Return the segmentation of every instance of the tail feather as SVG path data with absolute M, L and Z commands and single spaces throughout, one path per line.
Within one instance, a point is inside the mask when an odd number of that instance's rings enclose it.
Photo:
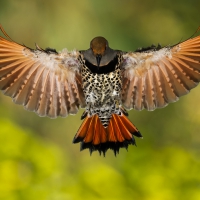
M 110 142 L 117 142 L 117 139 L 115 135 L 116 130 L 115 129 L 116 126 L 113 125 L 112 122 L 113 124 L 112 120 L 110 120 L 109 124 L 109 128 L 108 126 L 106 130 L 107 134 L 107 138 L 109 139 L 106 139 Z
M 116 135 L 121 134 L 121 135 L 123 139 L 123 141 L 126 140 L 130 140 L 132 139 L 132 135 L 130 131 L 129 133 L 129 131 L 125 126 L 122 120 L 123 118 L 117 115 L 113 115 L 113 119 L 114 119 L 116 125 L 114 126 L 119 128 L 118 129 L 117 131 L 116 129 Z
M 81 142 L 81 150 L 88 148 L 91 154 L 94 150 L 98 150 L 101 155 L 102 152 L 105 156 L 105 154 L 108 149 L 112 149 L 116 156 L 116 153 L 119 153 L 119 148 L 124 148 L 128 149 L 128 145 L 133 144 L 131 145 L 136 145 L 135 140 L 133 136 L 134 135 L 138 137 L 142 137 L 141 133 L 140 133 L 134 125 L 130 122 L 126 116 L 122 114 L 121 116 L 116 114 L 113 114 L 109 122 L 109 124 L 107 128 L 103 127 L 103 126 L 97 114 L 89 118 L 88 115 L 82 124 L 74 138 L 73 143 L 76 143 Z
M 95 145 L 99 145 L 101 142 L 101 137 L 100 139 L 101 133 L 100 127 L 101 129 L 100 125 L 101 125 L 99 118 L 96 116 L 95 115 L 94 128 L 93 143 Z
M 107 141 L 107 135 L 105 129 L 101 123 L 100 119 L 98 117 L 99 123 L 99 128 L 100 126 L 99 131 L 99 132 L 101 143 L 102 144 L 106 143 Z
M 87 133 L 88 129 L 88 128 L 90 124 L 90 122 L 92 118 L 90 118 L 87 116 L 83 122 L 76 135 L 74 139 L 76 139 L 76 143 L 77 143 L 83 140 L 83 137 L 84 139 Z
M 91 120 L 90 120 L 88 129 L 85 136 L 84 141 L 85 143 L 89 143 L 93 141 L 93 139 L 96 127 L 95 126 L 96 124 L 95 123 L 96 115 L 95 117 L 91 117 Z
M 125 115 L 121 115 L 123 116 L 119 116 L 117 119 L 121 121 L 121 125 L 127 130 L 128 130 L 128 132 L 137 137 L 142 137 L 141 133 L 139 132 L 137 128 L 133 125 Z

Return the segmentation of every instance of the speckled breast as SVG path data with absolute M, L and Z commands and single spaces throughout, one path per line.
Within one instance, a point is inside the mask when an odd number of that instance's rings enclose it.
M 100 73 L 93 73 L 88 67 L 86 61 L 85 63 L 82 67 L 81 76 L 82 74 L 83 88 L 86 100 L 86 111 L 89 115 L 90 116 L 97 114 L 99 117 L 104 127 L 108 127 L 109 121 L 113 113 L 117 114 L 121 114 L 120 108 L 121 102 L 121 92 L 122 84 L 120 64 L 121 62 L 121 56 L 117 55 L 115 59 L 117 61 L 112 63 L 116 65 L 114 67 L 110 66 L 103 66 L 103 68 L 105 68 L 106 73 L 104 73 L 102 69 Z M 105 67 L 109 67 L 110 69 L 114 69 L 113 71 L 109 72 L 108 73 L 108 68 Z M 97 66 L 92 66 L 95 67 Z

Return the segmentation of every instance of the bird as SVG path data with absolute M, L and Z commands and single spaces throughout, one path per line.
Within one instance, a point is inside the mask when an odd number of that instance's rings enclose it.
M 80 150 L 89 149 L 90 154 L 96 151 L 105 156 L 108 149 L 113 150 L 114 154 L 118 154 L 121 148 L 128 149 L 129 145 L 136 145 L 135 137 L 142 138 L 142 134 L 128 118 L 128 111 L 134 109 L 139 111 L 143 109 L 150 111 L 167 106 L 170 103 L 175 102 L 182 96 L 188 94 L 191 89 L 197 86 L 200 81 L 200 35 L 191 37 L 174 45 L 161 47 L 153 45 L 128 52 L 120 50 L 115 50 L 110 47 L 108 41 L 102 36 L 95 37 L 90 43 L 89 49 L 85 50 L 76 50 L 68 51 L 66 48 L 60 51 L 49 47 L 45 49 L 36 44 L 34 49 L 18 43 L 12 40 L 0 24 L 0 29 L 4 37 L 0 36 L 0 90 L 6 95 L 11 97 L 16 104 L 23 105 L 25 109 L 32 111 L 43 117 L 57 118 L 59 116 L 66 117 L 70 114 L 76 114 L 81 107 L 85 109 L 81 117 L 82 123 L 75 135 L 73 139 L 73 143 L 80 143 Z

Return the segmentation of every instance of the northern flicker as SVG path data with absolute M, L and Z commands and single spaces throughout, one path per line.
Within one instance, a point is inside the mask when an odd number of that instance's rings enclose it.
M 186 94 L 193 88 L 197 86 L 200 80 L 200 36 L 189 39 L 172 46 L 161 47 L 160 45 L 139 49 L 133 52 L 126 52 L 119 50 L 114 50 L 110 48 L 107 40 L 102 37 L 95 37 L 90 43 L 90 49 L 81 51 L 76 50 L 70 51 L 64 49 L 58 53 L 55 49 L 49 48 L 43 49 L 36 45 L 36 49 L 32 49 L 13 41 L 0 26 L 0 28 L 6 38 L 0 36 L 0 90 L 6 95 L 10 96 L 16 104 L 21 104 L 28 110 L 36 112 L 40 116 L 47 116 L 51 118 L 55 118 L 59 116 L 65 117 L 69 114 L 76 114 L 80 108 L 86 108 L 81 119 L 85 119 L 73 139 L 73 143 L 81 142 L 81 150 L 88 148 L 91 153 L 96 150 L 105 155 L 107 149 L 112 149 L 115 154 L 119 153 L 119 149 L 123 147 L 127 149 L 130 144 L 135 144 L 134 136 L 139 137 L 143 137 L 138 130 L 127 118 L 128 114 L 126 110 L 134 109 L 139 110 L 146 109 L 150 111 L 164 107 L 169 103 L 177 101 L 179 97 Z

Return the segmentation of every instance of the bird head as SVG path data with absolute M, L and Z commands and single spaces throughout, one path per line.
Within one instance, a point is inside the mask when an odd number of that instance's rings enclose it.
M 93 65 L 93 67 L 97 67 L 98 71 L 101 67 L 108 65 L 115 57 L 117 53 L 117 51 L 110 48 L 108 44 L 108 42 L 104 37 L 98 36 L 91 40 L 90 44 L 90 48 L 86 50 L 80 51 L 84 58 L 87 62 Z
M 97 64 L 98 68 L 100 65 L 101 59 L 105 52 L 107 47 L 108 47 L 108 41 L 103 37 L 100 36 L 96 37 L 93 39 L 92 40 L 90 43 L 90 47 L 92 51 L 94 56 L 96 57 Z

